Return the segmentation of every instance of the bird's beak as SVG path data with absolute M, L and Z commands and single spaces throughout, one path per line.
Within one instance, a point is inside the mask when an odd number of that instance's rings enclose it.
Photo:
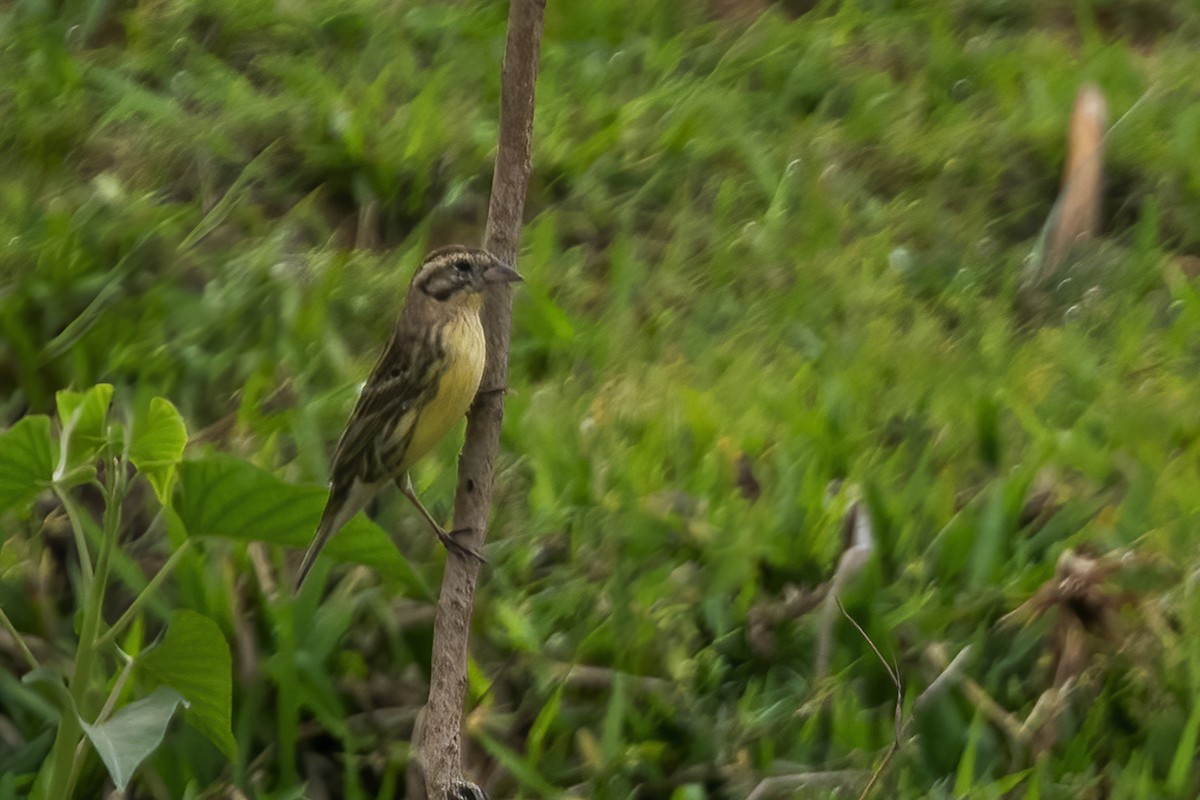
M 510 266 L 499 262 L 495 262 L 483 272 L 483 277 L 486 283 L 504 283 L 519 282 L 523 280 L 522 276 Z

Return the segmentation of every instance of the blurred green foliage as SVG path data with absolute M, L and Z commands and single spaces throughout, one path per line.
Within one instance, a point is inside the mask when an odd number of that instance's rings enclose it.
M 1200 254 L 1200 85 L 1195 82 L 1200 10 L 1169 0 L 882 2 L 549 2 L 506 419 L 488 561 L 477 600 L 467 728 L 468 770 L 496 797 L 745 798 L 764 777 L 840 771 L 840 783 L 779 790 L 774 797 L 857 792 L 879 767 L 879 797 L 1194 797 L 1199 787 L 1200 594 L 1196 591 L 1200 470 L 1200 300 L 1188 261 Z M 0 417 L 9 428 L 0 457 L 0 602 L 41 662 L 66 670 L 78 630 L 80 563 L 54 503 L 28 493 L 10 458 L 53 469 L 41 452 L 57 391 L 113 383 L 117 416 L 148 420 L 160 395 L 178 407 L 193 434 L 170 505 L 157 509 L 171 475 L 132 479 L 104 619 L 111 624 L 190 534 L 202 536 L 143 605 L 124 648 L 153 639 L 182 613 L 213 621 L 231 648 L 233 760 L 193 726 L 174 726 L 133 781 L 141 797 L 296 796 L 393 797 L 402 789 L 413 716 L 425 697 L 433 605 L 443 555 L 401 498 L 386 495 L 372 515 L 404 545 L 396 556 L 365 521 L 330 555 L 379 568 L 325 566 L 293 602 L 288 569 L 316 520 L 329 452 L 423 253 L 433 245 L 481 238 L 495 142 L 505 3 L 16 0 L 0 19 Z M 1057 195 L 1072 97 L 1085 80 L 1101 86 L 1112 109 L 1102 230 L 1092 287 L 1059 286 L 1062 303 L 1029 315 L 1016 280 Z M 12 676 L 26 669 L 2 638 L 0 797 L 20 796 L 50 747 L 55 708 Z M 858 489 L 875 533 L 869 561 L 840 591 L 847 610 L 901 676 L 902 744 L 893 759 L 895 689 L 886 666 L 843 616 L 833 614 L 828 670 L 816 668 L 822 614 L 788 600 L 828 585 L 842 554 L 850 486 Z M 1055 564 L 1067 550 L 1113 564 L 1087 595 L 1000 620 L 1056 585 Z M 1018 725 L 1051 704 L 1049 724 L 1017 735 L 956 681 L 916 704 L 941 670 L 928 660 L 935 644 L 966 655 L 959 673 Z M 456 442 L 447 442 L 414 476 L 435 514 L 449 514 Z M 1066 701 L 1051 705 L 1067 641 L 1081 659 Z M 102 505 L 81 476 L 76 495 L 95 545 Z M 89 763 L 78 796 L 99 794 L 105 773 Z

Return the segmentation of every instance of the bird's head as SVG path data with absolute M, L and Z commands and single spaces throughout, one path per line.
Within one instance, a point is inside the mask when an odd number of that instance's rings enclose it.
M 413 279 L 413 290 L 421 292 L 436 302 L 451 305 L 469 304 L 476 305 L 480 302 L 481 294 L 489 284 L 514 282 L 522 280 L 521 276 L 512 268 L 485 250 L 456 245 L 435 249 L 427 256 Z

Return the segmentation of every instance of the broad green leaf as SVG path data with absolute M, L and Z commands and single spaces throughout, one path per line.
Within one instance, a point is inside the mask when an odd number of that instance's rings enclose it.
M 161 743 L 169 722 L 179 704 L 187 702 L 181 694 L 170 687 L 161 686 L 144 699 L 133 702 L 119 710 L 110 719 L 95 725 L 82 723 L 84 731 L 92 743 L 120 792 L 124 791 L 137 768 Z
M 228 643 L 215 622 L 193 611 L 180 609 L 172 616 L 163 641 L 142 656 L 138 663 L 141 671 L 158 681 L 181 692 L 190 705 L 185 717 L 188 723 L 205 735 L 231 760 L 237 758 L 237 749 L 231 728 L 232 662 Z
M 84 392 L 60 391 L 56 393 L 56 403 L 61 427 L 60 438 L 60 452 L 54 475 L 56 480 L 60 479 L 72 468 L 88 461 L 105 441 L 105 420 L 114 389 L 110 384 L 99 384 Z
M 216 536 L 249 541 L 260 541 L 297 548 L 306 548 L 315 529 L 327 495 L 326 490 L 316 487 L 291 485 L 249 463 L 217 453 L 200 460 L 183 461 L 179 466 L 180 490 L 175 497 L 175 508 L 189 536 Z M 383 575 L 428 594 L 428 588 L 397 550 L 388 536 L 374 523 L 359 514 L 330 540 L 325 552 L 339 560 L 371 566 Z
M 40 414 L 23 418 L 0 436 L 0 512 L 13 507 L 26 506 L 51 481 L 53 474 L 53 461 L 49 418 Z
M 171 482 L 187 441 L 187 431 L 182 417 L 170 402 L 160 397 L 155 397 L 151 401 L 147 415 L 135 428 L 130 446 L 129 457 L 138 470 L 147 478 L 160 502 L 165 505 L 169 497 Z

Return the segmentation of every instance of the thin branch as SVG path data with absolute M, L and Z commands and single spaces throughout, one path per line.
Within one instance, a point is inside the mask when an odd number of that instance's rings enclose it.
M 884 771 L 888 766 L 900 746 L 902 731 L 902 714 L 903 694 L 902 685 L 897 667 L 887 661 L 866 632 L 846 610 L 837 595 L 833 594 L 837 607 L 868 644 L 887 671 L 893 682 L 896 690 L 896 701 L 894 713 L 894 734 L 892 743 L 885 754 L 883 759 L 872 773 L 869 780 L 859 796 L 859 800 L 865 800 Z
M 414 749 L 423 781 L 409 777 L 410 795 L 440 799 L 452 796 L 472 796 L 461 778 L 461 724 L 466 688 L 470 621 L 480 565 L 475 560 L 448 553 L 435 620 L 429 698 L 414 735 Z M 483 247 L 508 264 L 515 264 L 529 176 L 535 91 L 545 0 L 511 0 L 501 84 L 500 135 Z M 511 288 L 505 285 L 495 286 L 485 298 L 482 314 L 487 346 L 487 360 L 479 392 L 468 415 L 466 438 L 460 458 L 455 506 L 455 529 L 468 529 L 464 543 L 478 552 L 483 547 L 491 501 L 494 465 L 498 449 L 508 371 L 508 355 L 511 324 Z
M 4 611 L 0 608 L 0 625 L 8 632 L 12 639 L 16 648 L 29 666 L 31 670 L 35 670 L 39 668 L 40 664 L 29 648 L 21 635 Z
M 1027 741 L 1020 723 L 976 682 L 965 675 L 956 674 L 951 676 L 958 683 L 969 702 L 995 725 L 1002 730 L 1010 741 L 1016 745 L 1026 745 Z M 936 669 L 949 672 L 952 664 L 941 644 L 932 644 L 923 651 L 926 661 Z
M 972 647 L 968 644 L 951 660 L 918 697 L 913 706 L 913 715 L 909 721 L 940 696 L 951 683 L 959 680 L 972 653 Z
M 97 717 L 93 724 L 98 725 L 104 722 L 112 712 L 119 697 L 133 669 L 136 661 L 132 658 L 125 655 L 125 664 Z
M 178 562 L 189 549 L 193 540 L 188 538 L 173 552 L 117 621 L 103 634 L 97 640 L 96 648 L 101 648 L 114 641 L 121 632 L 132 620 L 172 571 Z
M 835 620 L 834 602 L 841 591 L 853 577 L 859 574 L 870 558 L 874 549 L 874 531 L 869 510 L 861 500 L 861 490 L 856 484 L 847 488 L 848 504 L 843 526 L 846 535 L 847 545 L 840 558 L 819 616 L 815 668 L 815 675 L 818 680 L 823 679 L 828 673 L 832 652 L 833 625 Z

